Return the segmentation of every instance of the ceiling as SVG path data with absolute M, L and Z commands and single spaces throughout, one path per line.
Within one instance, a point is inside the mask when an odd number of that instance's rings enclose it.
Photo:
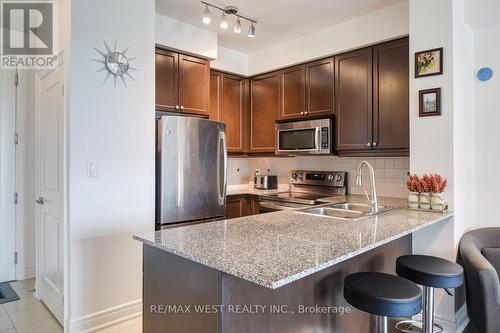
M 228 16 L 230 26 L 226 31 L 219 27 L 220 12 L 211 7 L 212 24 L 208 25 L 202 24 L 202 18 L 204 7 L 198 0 L 156 0 L 156 12 L 189 24 L 201 27 L 217 32 L 219 45 L 245 53 L 250 53 L 327 27 L 395 4 L 405 2 L 406 0 L 263 0 L 229 0 L 225 2 L 206 0 L 208 2 L 221 7 L 232 5 L 238 7 L 239 12 L 260 22 L 256 25 L 256 38 L 247 38 L 248 22 L 242 20 L 242 33 L 236 35 L 233 31 L 235 18 Z

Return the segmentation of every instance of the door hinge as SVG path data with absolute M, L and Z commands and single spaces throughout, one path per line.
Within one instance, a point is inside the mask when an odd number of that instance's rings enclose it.
M 18 262 L 18 253 L 16 250 L 14 253 L 14 264 L 17 264 Z
M 18 194 L 16 191 L 14 194 L 14 204 L 17 204 L 18 202 Z
M 19 82 L 19 75 L 16 71 L 15 78 L 15 86 L 18 86 Z
M 14 135 L 14 144 L 17 145 L 18 145 L 19 141 L 19 134 L 16 132 Z
M 64 97 L 64 92 L 65 88 L 64 90 L 64 85 L 61 86 L 62 90 L 62 94 Z

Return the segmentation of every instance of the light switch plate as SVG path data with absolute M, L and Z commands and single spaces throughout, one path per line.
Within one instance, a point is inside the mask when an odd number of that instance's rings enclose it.
M 89 161 L 87 164 L 87 178 L 97 178 L 98 176 L 98 162 L 96 161 Z

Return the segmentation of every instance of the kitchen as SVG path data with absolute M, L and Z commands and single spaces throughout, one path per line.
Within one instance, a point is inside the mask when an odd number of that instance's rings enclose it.
M 243 76 L 218 69 L 207 60 L 158 43 L 155 50 L 156 132 L 156 232 L 134 235 L 135 239 L 144 243 L 143 262 L 143 331 L 148 332 L 195 332 L 201 329 L 212 332 L 250 332 L 272 330 L 276 332 L 300 331 L 301 327 L 337 331 L 367 331 L 372 325 L 370 317 L 357 310 L 344 317 L 313 314 L 309 316 L 285 316 L 280 312 L 264 312 L 282 304 L 288 309 L 329 305 L 336 309 L 350 307 L 343 299 L 343 278 L 368 266 L 370 272 L 393 272 L 396 258 L 412 253 L 412 235 L 437 223 L 449 223 L 452 216 L 444 207 L 437 210 L 405 211 L 406 181 L 409 171 L 410 138 L 409 129 L 410 69 L 409 38 L 404 36 L 390 40 L 335 54 L 252 76 Z M 241 27 L 240 19 L 250 21 L 249 38 L 255 38 L 257 21 L 239 13 L 236 7 L 222 7 L 202 1 L 204 25 L 210 26 L 215 19 L 210 10 L 221 10 L 220 25 L 228 25 L 226 15 L 236 17 L 235 33 Z M 430 304 L 422 324 L 400 322 L 401 329 L 415 329 L 413 325 L 424 325 L 424 332 L 434 327 L 433 296 L 424 300 Z M 193 310 L 179 309 L 179 305 L 190 307 L 217 306 L 216 311 L 193 314 Z M 389 325 L 387 316 L 379 315 L 380 329 L 386 333 L 398 320 Z M 262 312 L 233 310 L 235 303 L 252 308 L 261 304 Z M 182 286 L 175 283 L 180 273 L 185 277 Z M 157 311 L 158 304 L 162 304 L 169 310 Z M 318 294 L 317 288 L 329 290 Z M 377 192 L 377 185 L 385 188 Z
M 494 69 L 496 49 L 489 49 L 488 36 L 494 35 L 479 22 L 493 10 L 468 0 L 374 0 L 298 2 L 247 2 L 236 0 L 231 3 L 167 0 L 133 2 L 88 0 L 73 2 L 69 10 L 70 30 L 64 101 L 69 111 L 65 124 L 67 199 L 65 215 L 64 327 L 69 331 L 182 332 L 369 332 L 379 325 L 381 331 L 395 331 L 395 326 L 424 326 L 424 331 L 467 332 L 466 326 L 490 325 L 490 319 L 477 316 L 480 301 L 471 301 L 467 267 L 475 266 L 459 255 L 473 252 L 470 246 L 461 252 L 461 241 L 471 230 L 496 224 L 490 208 L 495 194 L 491 177 L 494 153 L 488 125 L 495 123 L 493 110 L 495 76 L 489 81 L 480 81 L 477 70 L 488 65 Z M 110 81 L 98 62 L 103 50 L 113 51 L 114 42 L 130 62 L 108 67 L 122 74 Z M 422 256 L 431 261 L 417 269 L 439 277 L 439 283 L 431 283 L 407 267 Z M 419 64 L 430 57 L 432 70 Z M 437 265 L 448 272 L 429 270 Z

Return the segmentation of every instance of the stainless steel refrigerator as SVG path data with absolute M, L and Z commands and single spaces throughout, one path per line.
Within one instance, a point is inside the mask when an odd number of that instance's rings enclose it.
M 193 222 L 204 222 L 224 217 L 225 213 L 227 178 L 227 150 L 225 130 L 225 124 L 201 118 L 168 115 L 157 119 L 157 157 L 156 180 L 157 184 L 156 197 L 156 230 L 173 224 Z

